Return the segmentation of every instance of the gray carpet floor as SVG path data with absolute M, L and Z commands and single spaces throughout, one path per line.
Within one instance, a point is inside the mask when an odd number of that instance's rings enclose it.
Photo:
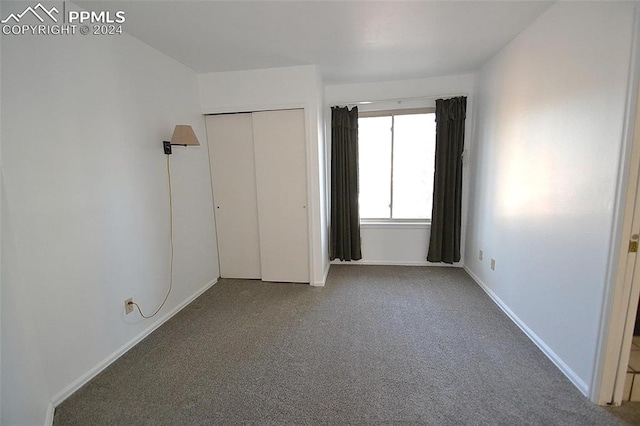
M 55 409 L 54 425 L 198 425 L 227 424 L 313 424 L 546 425 L 612 425 L 625 423 L 608 411 L 589 402 L 481 290 L 463 270 L 457 268 L 352 266 L 332 265 L 326 288 L 243 280 L 222 279 L 218 283 Z
M 617 407 L 606 407 L 606 410 L 610 412 L 627 423 L 631 425 L 640 425 L 640 402 L 623 402 L 621 406 Z

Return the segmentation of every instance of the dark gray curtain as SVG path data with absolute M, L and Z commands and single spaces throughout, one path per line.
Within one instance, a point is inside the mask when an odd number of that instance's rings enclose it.
M 466 107 L 466 97 L 456 97 L 456 98 L 436 100 L 436 141 L 433 204 L 429 247 L 427 259 L 430 262 L 442 262 L 451 264 L 460 261 L 462 174 L 462 155 L 464 147 L 464 142 Z
M 349 111 L 347 107 L 332 107 L 331 175 L 331 221 L 330 244 L 330 259 L 351 260 L 361 260 L 361 246 L 358 201 L 358 112 L 355 106 Z

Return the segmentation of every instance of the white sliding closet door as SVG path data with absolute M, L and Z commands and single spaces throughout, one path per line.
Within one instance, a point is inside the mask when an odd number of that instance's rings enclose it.
M 309 282 L 308 224 L 306 178 L 305 127 L 304 109 L 269 111 L 253 113 L 253 130 L 258 207 L 258 212 L 262 277 L 263 281 Z
M 252 113 L 207 116 L 206 121 L 213 189 L 221 278 L 237 278 L 260 279 L 262 275 L 260 252 L 253 135 L 252 130 Z

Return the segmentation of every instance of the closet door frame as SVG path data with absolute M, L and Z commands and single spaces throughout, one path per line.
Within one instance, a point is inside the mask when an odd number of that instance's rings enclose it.
M 312 163 L 317 162 L 319 168 L 324 168 L 325 178 L 324 184 L 328 186 L 328 160 L 330 153 L 327 149 L 324 149 L 325 160 L 321 165 L 319 159 L 319 153 L 313 154 L 310 149 L 312 134 L 310 124 L 317 122 L 308 115 L 312 109 L 308 103 L 289 103 L 285 104 L 259 104 L 241 106 L 223 107 L 209 109 L 205 116 L 219 114 L 244 113 L 293 109 L 300 109 L 304 110 L 305 130 L 305 152 L 306 162 L 305 166 L 307 179 L 307 207 L 308 243 L 309 285 L 324 285 L 323 272 L 317 278 L 314 267 L 314 260 L 318 254 L 314 247 L 323 247 L 319 239 L 321 235 L 316 236 L 314 232 L 314 224 L 321 228 L 321 221 L 319 207 L 320 188 L 319 175 L 315 175 Z M 325 215 L 328 219 L 329 200 L 327 198 Z M 313 191 L 317 185 L 318 191 Z M 328 229 L 325 235 L 328 239 Z M 318 110 L 323 110 L 322 105 Z M 317 136 L 322 137 L 322 132 Z M 322 228 L 318 231 L 322 234 Z M 313 216 L 317 214 L 317 219 Z M 316 284 L 321 281 L 321 284 Z

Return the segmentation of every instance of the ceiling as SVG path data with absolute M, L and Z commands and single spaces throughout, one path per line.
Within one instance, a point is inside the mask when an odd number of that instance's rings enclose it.
M 79 1 L 75 2 L 88 10 L 123 10 L 126 15 L 123 30 L 199 73 L 317 64 L 327 84 L 404 79 L 459 74 L 476 70 L 546 10 L 552 2 L 542 1 L 243 1 L 183 1 Z

